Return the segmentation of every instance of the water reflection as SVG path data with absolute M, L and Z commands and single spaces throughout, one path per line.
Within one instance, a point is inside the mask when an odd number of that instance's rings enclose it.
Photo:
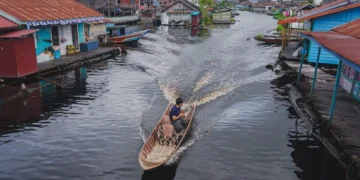
M 296 112 L 292 106 L 287 107 L 288 115 L 288 119 L 294 121 L 294 128 L 290 129 L 287 134 L 289 141 L 288 147 L 294 148 L 291 155 L 295 164 L 299 169 L 294 171 L 298 179 L 305 180 L 345 180 L 345 171 L 332 156 L 328 154 L 328 153 L 321 143 L 321 142 L 316 139 L 306 127 L 302 120 L 297 116 Z M 282 75 L 270 82 L 276 86 L 271 88 L 279 95 L 274 98 L 277 100 L 284 101 L 284 100 L 288 101 L 287 93 L 286 89 L 286 85 L 294 81 L 295 80 L 294 76 L 290 75 Z
M 178 165 L 179 164 L 173 164 L 169 166 L 162 166 L 154 170 L 150 171 L 144 171 L 143 175 L 142 176 L 141 180 L 172 180 L 175 178 L 176 172 Z
M 13 133 L 17 132 L 24 131 L 24 125 L 32 125 L 30 124 L 36 122 L 40 119 L 41 109 L 41 95 L 40 86 L 39 82 L 35 82 L 26 85 L 29 91 L 23 91 L 20 85 L 15 85 L 0 87 L 0 135 L 4 135 L 9 133 Z M 11 142 L 12 141 L 2 141 L 0 144 Z

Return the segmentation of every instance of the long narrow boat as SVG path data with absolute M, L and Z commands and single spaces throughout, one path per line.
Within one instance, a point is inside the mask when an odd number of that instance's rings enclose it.
M 119 26 L 115 26 L 109 27 L 107 28 L 109 32 L 109 41 L 112 43 L 119 44 L 132 42 L 137 41 L 146 34 L 152 30 L 149 29 L 132 33 L 128 34 L 125 35 L 125 25 L 121 25 Z
M 266 35 L 263 37 L 256 37 L 255 35 L 254 39 L 258 41 L 260 41 L 267 44 L 282 44 L 282 38 L 278 36 L 266 36 Z M 291 38 L 290 41 L 295 42 L 299 41 L 301 39 L 297 38 Z
M 169 114 L 171 109 L 174 105 L 170 103 L 165 110 L 160 120 L 144 144 L 139 154 L 138 160 L 141 167 L 145 170 L 151 170 L 156 168 L 162 165 L 170 159 L 178 149 L 187 137 L 191 128 L 193 118 L 194 114 L 196 108 L 197 100 L 196 100 L 188 112 L 184 119 L 188 121 L 187 127 L 179 134 L 173 132 L 172 138 L 167 138 L 163 135 L 163 131 L 162 127 L 164 118 L 168 118 Z

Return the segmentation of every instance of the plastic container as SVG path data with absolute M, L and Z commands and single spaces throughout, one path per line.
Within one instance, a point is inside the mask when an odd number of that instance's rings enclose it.
M 61 55 L 60 47 L 59 46 L 55 46 L 53 47 L 54 51 L 54 59 L 60 59 Z
M 80 44 L 80 52 L 87 52 L 92 51 L 98 49 L 98 41 L 93 41 L 89 42 L 85 42 Z

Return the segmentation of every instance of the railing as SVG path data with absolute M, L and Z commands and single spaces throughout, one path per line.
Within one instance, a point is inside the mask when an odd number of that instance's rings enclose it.
M 108 19 L 114 23 L 118 23 L 131 22 L 140 20 L 140 16 L 136 15 L 131 15 L 133 16 L 129 16 L 113 17 L 106 18 Z

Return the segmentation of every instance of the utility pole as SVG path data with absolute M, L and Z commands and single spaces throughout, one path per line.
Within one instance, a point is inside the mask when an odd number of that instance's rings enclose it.
M 107 4 L 108 2 L 108 17 L 110 17 L 110 0 L 108 0 Z

